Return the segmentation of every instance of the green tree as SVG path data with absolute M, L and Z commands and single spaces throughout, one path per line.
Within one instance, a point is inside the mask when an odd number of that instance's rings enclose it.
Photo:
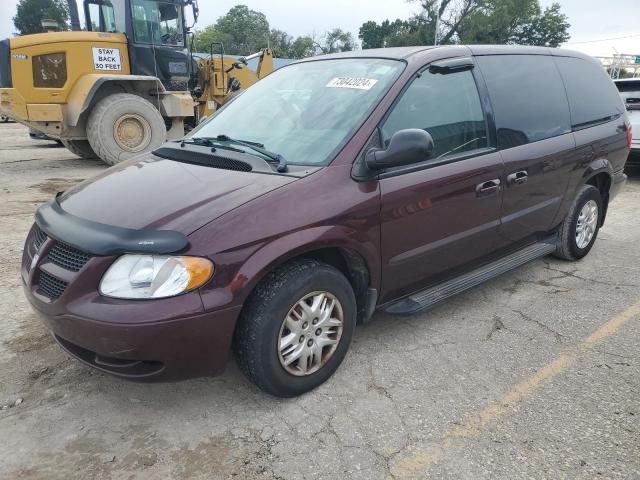
M 485 4 L 482 8 L 473 12 L 461 22 L 456 33 L 456 37 L 461 43 L 476 44 L 492 44 L 527 43 L 524 35 L 520 36 L 520 42 L 513 41 L 540 11 L 538 0 L 494 0 Z
M 566 42 L 570 37 L 568 30 L 570 26 L 567 16 L 561 13 L 560 8 L 562 7 L 557 3 L 555 3 L 545 9 L 542 13 L 538 12 L 530 21 L 529 23 L 524 25 L 522 31 L 513 36 L 512 41 L 516 43 L 540 46 L 556 47 Z
M 531 45 L 557 46 L 569 39 L 568 30 L 570 26 L 565 15 L 561 13 L 560 5 L 556 3 L 542 11 L 538 0 L 408 0 L 420 4 L 422 11 L 407 20 L 385 21 L 379 24 L 369 21 L 362 25 L 359 36 L 363 42 L 363 48 L 415 45 L 429 45 L 434 44 L 436 21 L 438 26 L 438 44 L 467 43 L 504 44 L 511 43 Z
M 367 22 L 360 27 L 359 37 L 362 41 L 362 48 L 364 49 L 406 45 L 412 44 L 425 43 L 420 39 L 427 38 L 429 25 L 424 20 L 423 16 L 416 16 L 407 20 L 402 20 L 398 19 L 394 21 L 386 20 L 379 25 L 375 22 L 371 21 Z
M 41 22 L 44 18 L 56 21 L 62 30 L 67 30 L 69 14 L 67 2 L 63 0 L 19 0 L 16 13 L 13 19 L 14 26 L 19 34 L 23 35 L 44 32 Z
M 217 30 L 214 25 L 209 25 L 203 29 L 195 32 L 194 35 L 193 45 L 194 51 L 202 53 L 210 53 L 213 44 L 213 49 L 214 53 L 220 53 L 220 45 L 216 44 L 222 43 L 226 47 L 232 43 L 232 38 L 228 35 Z M 226 50 L 225 53 L 229 53 Z
M 289 34 L 284 31 L 277 29 L 272 29 L 270 33 L 269 40 L 269 45 L 272 50 L 275 57 L 284 58 L 292 58 L 292 50 L 294 39 Z
M 296 39 L 291 46 L 290 54 L 290 58 L 299 59 L 309 57 L 315 55 L 315 47 L 313 38 L 309 36 L 303 36 Z
M 275 28 L 271 29 L 266 17 L 263 13 L 252 10 L 242 4 L 234 7 L 225 15 L 219 18 L 216 23 L 195 32 L 193 38 L 194 50 L 201 53 L 210 53 L 212 44 L 223 43 L 226 54 L 237 55 L 245 55 L 254 53 L 268 46 L 272 49 L 275 57 L 300 59 L 322 53 L 332 53 L 356 49 L 356 42 L 352 34 L 337 28 L 327 32 L 319 38 L 308 36 L 302 36 L 295 39 L 286 32 Z M 213 52 L 219 52 L 220 46 L 215 44 Z
M 360 28 L 359 33 L 359 37 L 362 41 L 362 48 L 364 49 L 381 48 L 385 46 L 385 39 L 388 35 L 388 26 L 391 22 L 389 20 L 385 20 L 379 25 L 374 21 L 365 22 Z
M 339 28 L 336 28 L 325 33 L 320 39 L 314 40 L 314 43 L 318 53 L 326 54 L 335 53 L 346 51 L 353 51 L 356 47 L 356 43 L 354 37 L 350 32 L 346 32 Z
M 244 55 L 253 53 L 267 46 L 270 36 L 270 28 L 269 23 L 266 17 L 263 13 L 257 11 L 251 10 L 245 5 L 237 5 L 230 10 L 227 14 L 219 18 L 215 25 L 215 30 L 220 33 L 227 35 L 230 40 L 225 46 L 226 52 L 231 54 Z

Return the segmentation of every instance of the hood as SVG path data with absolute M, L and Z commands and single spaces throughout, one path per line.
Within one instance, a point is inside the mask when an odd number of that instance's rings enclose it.
M 66 42 L 77 42 L 81 43 L 92 42 L 103 42 L 127 44 L 127 39 L 125 34 L 121 33 L 111 33 L 80 31 L 64 31 L 60 32 L 49 32 L 26 35 L 11 38 L 10 43 L 11 49 L 17 49 L 39 45 L 49 45 Z
M 125 162 L 109 169 L 102 174 L 78 185 L 62 194 L 58 199 L 63 210 L 78 217 L 109 225 L 134 229 L 174 230 L 187 235 L 222 215 L 260 196 L 296 180 L 296 178 L 273 174 L 234 171 L 199 165 L 188 164 L 149 155 L 142 158 Z

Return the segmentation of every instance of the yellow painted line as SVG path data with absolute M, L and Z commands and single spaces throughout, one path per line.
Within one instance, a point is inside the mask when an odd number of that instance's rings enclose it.
M 446 450 L 452 447 L 459 446 L 464 439 L 477 437 L 483 428 L 505 414 L 517 403 L 530 396 L 540 387 L 542 383 L 560 374 L 575 363 L 579 355 L 590 347 L 606 338 L 615 332 L 628 321 L 640 314 L 640 301 L 619 314 L 612 318 L 577 345 L 571 351 L 560 356 L 514 387 L 497 401 L 489 405 L 480 412 L 467 418 L 463 423 L 457 426 L 446 434 L 441 444 L 410 450 L 405 456 L 393 461 L 391 472 L 396 479 L 410 477 L 421 471 L 423 472 L 440 459 Z

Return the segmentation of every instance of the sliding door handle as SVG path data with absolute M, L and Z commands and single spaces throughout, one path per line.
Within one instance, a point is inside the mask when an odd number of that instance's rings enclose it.
M 500 183 L 501 183 L 499 179 L 494 179 L 481 183 L 476 186 L 476 196 L 485 196 L 490 195 L 499 191 L 500 187 Z
M 508 185 L 517 184 L 522 184 L 526 182 L 528 178 L 528 174 L 527 171 L 520 171 L 511 174 L 507 176 L 507 183 Z

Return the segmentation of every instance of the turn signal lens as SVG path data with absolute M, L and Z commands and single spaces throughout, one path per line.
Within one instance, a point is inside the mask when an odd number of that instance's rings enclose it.
M 213 273 L 213 265 L 209 260 L 198 257 L 182 257 L 186 267 L 189 272 L 190 277 L 186 290 L 192 290 L 201 286 L 209 280 Z

